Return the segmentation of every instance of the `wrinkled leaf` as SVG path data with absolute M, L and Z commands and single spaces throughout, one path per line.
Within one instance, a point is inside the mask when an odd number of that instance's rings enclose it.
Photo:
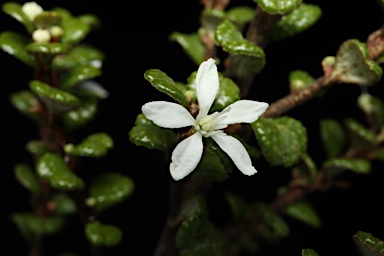
M 129 138 L 131 142 L 139 146 L 143 146 L 152 149 L 157 149 L 162 151 L 167 152 L 171 149 L 176 142 L 177 137 L 176 133 L 172 130 L 163 128 L 155 125 L 152 121 L 148 120 L 141 112 L 136 118 L 135 122 L 135 126 L 130 130 L 129 134 Z
M 376 84 L 381 78 L 382 74 L 382 70 L 380 66 L 373 61 L 369 59 L 369 53 L 367 49 L 365 44 L 361 42 L 356 39 L 351 39 L 344 42 L 340 47 L 337 53 L 335 63 L 333 66 L 333 70 L 329 78 L 331 82 L 340 83 L 347 83 L 356 84 L 362 86 L 368 86 Z
M 16 32 L 9 31 L 5 31 L 0 34 L 0 46 L 3 51 L 13 56 L 24 63 L 30 67 L 34 67 L 35 63 L 35 60 L 33 56 L 29 54 L 26 50 L 26 46 L 30 43 L 30 39 Z
M 320 122 L 320 133 L 323 144 L 326 152 L 329 157 L 335 157 L 340 155 L 346 147 L 346 144 L 347 140 L 345 132 L 342 126 L 337 120 L 331 119 L 322 119 Z
M 284 116 L 273 119 L 267 118 L 260 118 L 255 122 L 251 124 L 264 156 L 272 166 L 281 165 L 289 167 L 296 163 L 306 151 L 307 147 L 307 135 L 306 128 L 298 121 L 288 116 Z
M 56 154 L 52 153 L 46 153 L 39 159 L 36 165 L 36 170 L 39 176 L 43 178 L 49 182 L 53 188 L 65 190 L 73 190 L 82 189 L 84 186 L 84 182 L 70 170 L 68 166 L 60 156 Z
M 117 245 L 121 240 L 123 236 L 123 235 L 122 231 L 118 227 L 110 225 L 102 224 L 98 222 L 95 222 L 91 223 L 87 223 L 85 227 L 85 233 L 87 238 L 89 242 L 95 245 L 100 246 L 112 247 Z
M 180 103 L 185 107 L 189 105 L 189 102 L 184 93 L 179 86 L 178 87 L 172 78 L 171 78 L 165 73 L 157 69 L 150 69 L 145 72 L 144 76 L 146 80 L 150 82 L 152 86 L 153 86 L 160 91 L 167 94 L 168 95 Z
M 322 11 L 320 7 L 316 5 L 302 3 L 300 6 L 288 14 L 283 16 L 279 22 L 272 28 L 270 36 L 272 41 L 282 40 L 286 38 L 291 37 L 304 31 L 311 27 L 318 21 L 322 14 Z
M 117 173 L 110 172 L 103 174 L 97 176 L 92 182 L 89 189 L 89 194 L 90 198 L 86 201 L 90 202 L 98 211 L 102 211 L 116 204 L 121 202 L 127 198 L 133 193 L 134 189 L 134 182 L 130 178 Z
M 254 0 L 263 10 L 271 14 L 285 14 L 292 11 L 296 8 L 301 4 L 302 0 Z
M 32 193 L 35 195 L 37 195 L 40 193 L 41 189 L 38 182 L 37 178 L 32 168 L 28 165 L 23 163 L 18 163 L 14 168 L 15 175 L 17 180 L 27 189 Z

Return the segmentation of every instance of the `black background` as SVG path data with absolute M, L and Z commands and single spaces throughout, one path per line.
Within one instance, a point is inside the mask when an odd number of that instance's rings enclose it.
M 100 219 L 106 223 L 119 225 L 124 232 L 124 239 L 118 247 L 105 250 L 105 255 L 152 255 L 168 211 L 168 193 L 170 177 L 163 153 L 138 147 L 129 142 L 128 134 L 142 105 L 148 101 L 161 99 L 170 100 L 152 87 L 143 77 L 145 71 L 152 68 L 160 69 L 177 81 L 185 82 L 190 73 L 198 68 L 184 53 L 179 45 L 169 41 L 168 36 L 173 31 L 188 33 L 195 32 L 199 26 L 199 16 L 203 6 L 197 1 L 147 1 L 115 1 L 38 1 L 45 10 L 58 6 L 69 9 L 75 16 L 88 12 L 96 15 L 104 22 L 101 28 L 91 33 L 85 40 L 104 52 L 108 56 L 103 68 L 103 75 L 97 79 L 110 93 L 110 97 L 101 102 L 99 113 L 88 127 L 73 134 L 73 140 L 79 140 L 94 132 L 107 132 L 114 139 L 115 147 L 106 158 L 86 160 L 83 165 L 86 175 L 107 171 L 116 171 L 129 176 L 135 181 L 136 189 L 132 197 L 103 214 Z M 369 34 L 381 27 L 383 13 L 378 3 L 373 0 L 357 1 L 338 0 L 334 1 L 305 1 L 321 6 L 324 15 L 315 26 L 296 37 L 268 45 L 266 49 L 267 66 L 256 78 L 248 98 L 271 103 L 288 94 L 288 75 L 291 70 L 302 69 L 317 77 L 322 76 L 321 61 L 325 56 L 335 55 L 339 46 L 343 41 L 354 38 L 364 42 Z M 287 218 L 291 227 L 291 236 L 283 241 L 281 247 L 268 251 L 265 255 L 280 255 L 299 256 L 303 248 L 313 248 L 321 255 L 359 255 L 355 249 L 352 237 L 359 230 L 370 232 L 384 241 L 383 214 L 382 204 L 384 172 L 381 163 L 373 162 L 373 172 L 369 176 L 348 174 L 340 178 L 351 181 L 352 187 L 346 190 L 335 189 L 322 193 L 312 194 L 310 198 L 323 221 L 322 229 L 315 230 Z M 11 93 L 27 88 L 28 83 L 33 77 L 33 71 L 6 53 L 0 51 L 1 143 L 2 153 L 1 162 L 1 212 L 4 216 L 1 223 L 1 251 L 16 255 L 27 255 L 27 246 L 12 223 L 7 220 L 10 213 L 29 210 L 27 191 L 16 182 L 13 173 L 13 166 L 19 162 L 32 162 L 31 156 L 25 151 L 24 145 L 30 140 L 39 138 L 35 125 L 12 108 L 8 98 Z M 363 118 L 355 104 L 361 89 L 354 85 L 339 84 L 333 87 L 321 98 L 317 98 L 287 113 L 303 122 L 308 129 L 308 150 L 319 166 L 324 159 L 318 127 L 321 118 L 335 118 L 341 120 L 346 117 Z M 271 167 L 261 160 L 254 164 L 259 172 L 251 177 L 245 177 L 235 170 L 227 181 L 215 184 L 208 199 L 211 217 L 219 227 L 229 216 L 228 208 L 222 196 L 223 191 L 231 191 L 241 194 L 248 200 L 263 200 L 267 202 L 273 199 L 277 188 L 289 180 L 289 171 L 281 168 Z M 77 250 L 82 255 L 88 255 L 80 225 L 67 227 L 64 234 L 48 240 L 48 255 L 55 255 L 61 251 L 69 249 Z M 24 32 L 23 27 L 11 17 L 0 13 L 0 31 L 13 30 Z M 369 89 L 372 94 L 383 98 L 382 82 Z M 251 0 L 233 0 L 229 7 L 239 5 L 255 6 Z

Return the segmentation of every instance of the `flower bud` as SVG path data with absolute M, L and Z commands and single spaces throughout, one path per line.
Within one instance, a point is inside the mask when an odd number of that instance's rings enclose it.
M 33 32 L 32 37 L 35 42 L 49 42 L 51 40 L 51 36 L 48 30 L 44 29 L 38 29 Z
M 40 14 L 44 11 L 42 7 L 35 2 L 27 2 L 22 6 L 22 10 L 27 17 L 32 21 L 34 20 L 36 16 Z

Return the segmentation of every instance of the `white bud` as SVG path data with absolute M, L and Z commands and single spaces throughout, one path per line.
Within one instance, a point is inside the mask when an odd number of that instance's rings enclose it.
M 32 37 L 35 42 L 49 42 L 51 38 L 51 36 L 48 30 L 44 29 L 38 29 L 33 32 Z
M 35 2 L 27 2 L 22 6 L 22 10 L 31 21 L 33 21 L 37 15 L 41 14 L 44 11 L 42 7 Z

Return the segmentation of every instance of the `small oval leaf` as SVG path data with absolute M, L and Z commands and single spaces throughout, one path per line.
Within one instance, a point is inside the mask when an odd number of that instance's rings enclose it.
M 14 168 L 15 175 L 17 180 L 27 189 L 35 195 L 39 194 L 41 190 L 36 176 L 35 175 L 34 171 L 32 169 L 29 165 L 22 163 L 18 163 Z
M 38 100 L 34 94 L 27 90 L 21 90 L 23 91 L 13 93 L 10 95 L 10 99 L 13 106 L 21 113 L 34 121 L 38 122 L 41 120 L 41 116 L 37 113 L 36 114 L 35 110 L 39 109 L 40 105 Z
M 69 18 L 64 19 L 62 23 L 61 24 L 63 28 L 64 32 L 63 36 L 62 37 L 62 42 L 66 44 L 73 45 L 77 44 L 78 43 L 86 37 L 90 31 L 90 26 L 82 21 L 83 20 L 75 18 L 71 17 L 72 18 L 67 17 Z
M 302 256 L 319 256 L 319 254 L 315 251 L 312 249 L 303 249 L 302 252 Z
M 356 247 L 361 255 L 364 256 L 384 256 L 384 242 L 379 239 L 371 234 L 371 233 L 360 231 L 358 231 L 353 237 L 354 242 Z
M 347 138 L 346 137 L 345 132 L 342 126 L 337 120 L 331 119 L 322 119 L 320 122 L 320 133 L 323 144 L 326 152 L 329 157 L 335 157 L 340 155 L 346 147 Z
M 72 110 L 67 112 L 63 115 L 63 119 L 64 125 L 66 129 L 71 131 L 78 128 L 82 127 L 94 119 L 98 109 L 97 102 L 93 100 L 84 100 L 81 102 L 81 106 L 74 110 Z
M 308 72 L 301 70 L 294 70 L 290 72 L 289 76 L 289 80 L 290 88 L 291 92 L 297 91 L 308 86 L 312 84 L 315 80 Z
M 331 158 L 324 163 L 323 167 L 326 168 L 332 168 L 345 169 L 350 170 L 356 173 L 363 174 L 369 174 L 371 170 L 371 164 L 368 160 L 362 159 L 357 159 L 337 158 Z
M 292 11 L 296 8 L 301 4 L 302 0 L 254 0 L 263 10 L 271 14 L 285 14 Z
M 92 223 L 87 223 L 85 227 L 85 233 L 87 238 L 89 242 L 95 245 L 100 246 L 112 247 L 117 245 L 121 240 L 123 236 L 123 235 L 122 231 L 118 227 L 110 225 L 102 224 L 99 222 L 96 222 Z
M 63 80 L 61 86 L 62 89 L 68 89 L 82 82 L 87 80 L 92 79 L 101 75 L 101 71 L 100 68 L 95 67 L 91 65 L 77 65 L 74 69 L 70 70 L 70 71 Z
M 285 214 L 314 228 L 319 228 L 321 225 L 321 219 L 310 204 L 309 202 L 302 200 L 289 205 L 285 210 Z
M 30 39 L 16 32 L 6 31 L 5 31 L 0 34 L 0 46 L 3 51 L 15 57 L 22 62 L 30 67 L 34 67 L 35 65 L 35 60 L 33 56 L 26 51 L 26 46 L 30 43 Z
M 34 30 L 35 29 L 33 24 L 32 22 L 25 14 L 22 10 L 22 7 L 19 3 L 15 2 L 7 2 L 2 5 L 2 9 L 4 12 L 5 13 L 11 16 L 24 25 L 27 31 L 31 34 Z
M 170 34 L 170 39 L 180 44 L 186 54 L 193 60 L 195 64 L 199 65 L 200 63 L 204 61 L 205 57 L 205 50 L 206 52 L 205 46 L 202 42 L 198 34 L 197 33 L 187 34 L 182 33 L 178 32 L 174 32 Z
M 105 156 L 107 153 L 107 151 L 113 147 L 113 141 L 111 137 L 105 133 L 96 133 L 87 137 L 83 141 L 76 145 L 71 144 L 67 144 L 64 149 L 66 153 L 76 156 L 91 157 L 96 158 Z

